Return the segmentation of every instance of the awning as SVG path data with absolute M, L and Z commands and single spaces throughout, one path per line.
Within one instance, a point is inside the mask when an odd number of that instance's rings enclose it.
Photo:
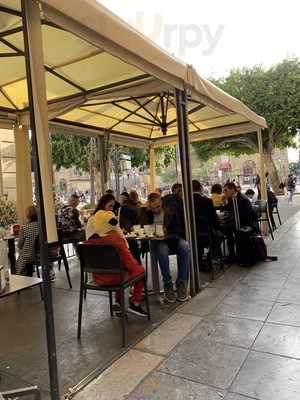
M 238 100 L 230 96 L 202 77 L 191 67 L 170 55 L 94 0 L 73 0 L 72 2 L 59 0 L 41 0 L 43 44 L 49 119 L 52 125 L 74 133 L 101 135 L 106 131 L 111 132 L 111 139 L 119 143 L 145 147 L 150 143 L 155 146 L 174 143 L 177 139 L 177 127 L 174 88 L 186 89 L 189 101 L 188 117 L 191 140 L 220 137 L 224 128 L 235 134 L 236 129 L 241 133 L 254 132 L 257 126 L 266 128 L 266 122 Z M 6 116 L 16 115 L 19 124 L 28 125 L 28 106 L 20 0 L 0 0 L 0 73 L 0 118 L 4 121 Z

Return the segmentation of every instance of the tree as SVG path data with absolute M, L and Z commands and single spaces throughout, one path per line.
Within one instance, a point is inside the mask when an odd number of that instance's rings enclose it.
M 75 167 L 84 171 L 90 171 L 90 159 L 91 153 L 90 138 L 70 135 L 66 135 L 56 132 L 51 135 L 52 153 L 53 161 L 57 170 L 61 168 L 68 168 Z M 117 146 L 117 151 L 115 146 L 110 146 L 108 157 L 115 159 L 116 151 L 118 156 L 122 153 L 127 154 L 131 157 L 131 163 L 134 168 L 149 168 L 149 155 L 147 150 Z M 156 157 L 156 168 L 158 169 L 169 166 L 171 162 L 175 160 L 175 148 L 170 146 L 166 146 L 155 149 Z
M 91 139 L 87 137 L 82 137 L 70 135 L 66 135 L 58 133 L 54 133 L 51 135 L 52 155 L 53 161 L 58 172 L 62 168 L 68 168 L 75 167 L 83 171 L 87 172 L 90 168 L 89 159 L 90 149 L 89 144 Z
M 296 58 L 285 60 L 278 64 L 266 70 L 261 66 L 232 70 L 228 77 L 214 81 L 215 84 L 228 93 L 237 98 L 247 105 L 254 111 L 265 118 L 269 127 L 263 131 L 263 139 L 264 157 L 266 168 L 270 175 L 273 188 L 277 191 L 279 186 L 279 179 L 275 164 L 272 156 L 274 148 L 284 148 L 294 146 L 294 139 L 300 128 L 300 60 Z M 193 144 L 196 153 L 200 159 L 206 160 L 216 155 L 223 154 L 228 154 L 235 155 L 256 153 L 258 151 L 256 135 L 245 135 L 222 139 L 212 140 L 208 142 L 198 142 Z

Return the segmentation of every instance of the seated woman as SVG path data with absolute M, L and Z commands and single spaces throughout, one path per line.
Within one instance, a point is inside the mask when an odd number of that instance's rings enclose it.
M 95 234 L 97 238 L 98 232 L 96 232 L 95 221 L 100 221 L 103 216 L 105 219 L 105 212 L 109 211 L 113 212 L 114 209 L 115 199 L 113 195 L 109 193 L 102 196 L 99 201 L 96 207 L 88 221 L 86 228 L 86 238 L 89 239 L 94 237 Z M 118 224 L 116 228 L 119 234 L 123 237 L 132 254 L 135 258 L 139 264 L 141 264 L 140 253 L 140 249 L 136 240 L 131 239 L 128 245 L 121 229 Z
M 221 193 L 223 192 L 222 187 L 220 184 L 213 184 L 211 190 L 211 199 L 215 208 L 219 208 L 223 206 L 224 204 L 224 195 Z
M 132 229 L 133 225 L 136 225 L 140 223 L 141 209 L 141 203 L 139 200 L 138 194 L 135 190 L 131 190 L 133 191 L 130 191 L 128 200 L 123 203 L 121 208 L 120 211 L 120 226 L 128 231 Z
M 26 215 L 28 222 L 22 226 L 21 225 L 18 244 L 19 252 L 19 256 L 16 263 L 16 273 L 22 275 L 28 276 L 32 276 L 33 272 L 34 250 L 34 246 L 38 237 L 39 231 L 37 210 L 36 206 L 32 205 L 26 211 Z
M 86 230 L 86 238 L 89 239 L 93 238 L 94 234 L 97 238 L 98 236 L 95 227 L 95 220 L 97 217 L 97 220 L 101 219 L 102 215 L 105 211 L 109 211 L 113 212 L 115 203 L 115 198 L 113 194 L 107 193 L 101 197 L 95 209 L 91 215 L 87 223 Z M 118 225 L 119 232 L 122 236 L 123 234 L 121 230 Z
M 94 233 L 85 243 L 89 244 L 110 245 L 115 247 L 119 253 L 120 259 L 126 275 L 124 275 L 130 279 L 136 277 L 144 272 L 144 268 L 137 262 L 128 249 L 126 240 L 118 225 L 118 221 L 113 212 L 108 210 L 100 209 L 93 215 L 93 223 Z M 144 282 L 140 281 L 134 285 L 132 298 L 130 299 L 129 304 L 128 311 L 134 314 L 144 317 L 148 316 L 147 312 L 141 307 L 142 294 L 144 287 Z M 95 282 L 101 285 L 113 285 L 118 283 L 119 277 L 114 274 L 103 274 L 93 273 L 93 277 Z M 116 302 L 113 307 L 116 312 L 120 311 L 121 307 L 120 302 L 120 293 L 116 293 L 115 300 Z M 103 198 L 109 195 L 105 195 L 99 200 L 104 202 Z
M 19 255 L 16 264 L 16 273 L 22 275 L 29 276 L 33 275 L 34 262 L 35 256 L 34 252 L 39 250 L 35 247 L 37 243 L 39 232 L 37 208 L 34 204 L 26 210 L 26 215 L 28 222 L 21 227 L 18 241 Z M 53 268 L 53 264 L 51 261 L 49 265 L 50 269 L 50 276 L 52 282 L 55 278 L 55 273 Z

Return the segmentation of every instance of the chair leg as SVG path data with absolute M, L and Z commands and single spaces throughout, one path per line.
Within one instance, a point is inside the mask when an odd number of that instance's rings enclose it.
M 38 278 L 40 278 L 40 275 L 39 266 L 40 265 L 36 264 L 36 273 Z
M 40 284 L 39 287 L 40 291 L 41 301 L 45 300 L 44 299 L 43 290 L 42 284 Z
M 281 226 L 282 224 L 279 212 L 278 208 L 276 209 L 278 217 L 278 219 Z
M 126 347 L 127 341 L 126 323 L 126 319 L 125 300 L 125 292 L 123 287 L 120 291 L 121 301 L 121 315 L 122 333 L 122 347 Z
M 270 232 L 272 239 L 273 241 L 274 239 L 273 230 L 272 230 L 269 217 L 267 215 L 267 221 Z
M 59 258 L 58 263 L 58 271 L 62 270 L 61 269 L 61 260 L 63 259 Z
M 112 293 L 113 292 L 109 291 L 109 300 L 110 308 L 110 312 L 111 318 L 113 316 L 113 312 L 112 305 L 113 301 L 112 303 Z
M 81 336 L 81 331 L 82 315 L 83 299 L 84 289 L 81 284 L 79 300 L 79 307 L 78 320 L 77 337 L 79 340 Z
M 151 318 L 150 309 L 149 301 L 149 297 L 147 283 L 147 279 L 145 276 L 144 283 L 145 299 L 147 313 L 148 315 L 148 320 L 152 319 Z
M 85 278 L 84 276 L 85 281 L 85 285 L 88 281 L 88 274 L 89 273 L 85 272 Z M 87 293 L 87 289 L 84 289 L 84 299 L 86 299 Z
M 67 279 L 69 284 L 69 288 L 72 289 L 72 285 L 69 273 L 69 267 L 66 255 L 64 248 L 63 244 L 62 246 L 61 244 L 61 254 L 63 261 L 66 273 Z
M 145 267 L 146 272 L 145 270 L 146 276 L 146 282 L 148 279 L 148 252 L 146 252 L 145 257 L 145 266 L 146 268 Z

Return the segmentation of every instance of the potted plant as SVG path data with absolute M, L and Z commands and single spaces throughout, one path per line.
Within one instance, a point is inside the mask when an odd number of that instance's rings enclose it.
M 9 199 L 5 196 L 1 196 L 0 199 L 0 227 L 4 228 L 8 228 L 10 224 L 15 224 L 17 221 L 17 217 L 16 204 L 14 200 Z

